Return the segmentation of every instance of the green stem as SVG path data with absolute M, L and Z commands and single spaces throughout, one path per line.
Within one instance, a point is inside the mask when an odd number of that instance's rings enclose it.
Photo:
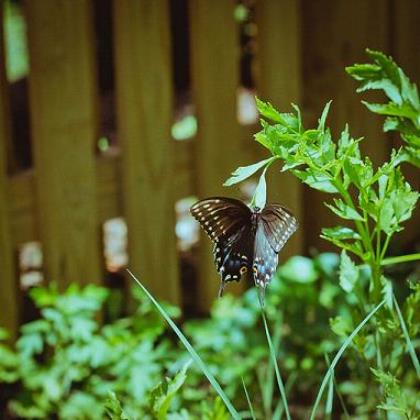
M 381 265 L 384 266 L 409 262 L 412 261 L 420 260 L 420 253 L 415 253 L 417 254 L 412 254 L 399 256 L 386 258 L 381 261 Z

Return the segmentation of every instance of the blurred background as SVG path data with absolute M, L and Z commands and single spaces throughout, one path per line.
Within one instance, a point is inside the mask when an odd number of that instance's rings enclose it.
M 235 189 L 222 188 L 222 183 L 238 165 L 246 166 L 266 156 L 252 139 L 259 126 L 254 95 L 270 101 L 283 112 L 289 110 L 291 102 L 301 105 L 307 128 L 315 124 L 326 101 L 333 99 L 329 122 L 335 134 L 348 122 L 353 136 L 365 136 L 364 149 L 378 165 L 398 143 L 392 136 L 382 134 L 382 119 L 368 112 L 360 102 L 355 83 L 344 73 L 344 66 L 366 61 L 365 48 L 377 49 L 393 56 L 414 82 L 420 79 L 420 2 L 416 0 L 244 0 L 240 1 L 218 0 L 89 0 L 3 0 L 1 10 L 0 65 L 0 324 L 16 334 L 19 325 L 35 318 L 35 310 L 27 295 L 30 287 L 56 281 L 61 289 L 72 282 L 104 285 L 119 292 L 123 312 L 129 305 L 125 268 L 129 267 L 157 296 L 180 306 L 186 314 L 206 313 L 215 297 L 219 284 L 206 237 L 200 242 L 199 228 L 189 215 L 189 207 L 198 199 L 217 194 L 250 199 L 256 184 L 250 181 Z M 321 227 L 335 223 L 323 203 L 326 197 L 316 191 L 309 191 L 274 167 L 269 178 L 268 199 L 289 206 L 300 222 L 300 228 L 283 251 L 281 261 L 292 254 L 312 255 L 330 249 L 319 237 Z M 391 252 L 414 251 L 418 247 L 419 217 L 394 243 Z M 407 177 L 418 186 L 420 181 L 413 172 Z

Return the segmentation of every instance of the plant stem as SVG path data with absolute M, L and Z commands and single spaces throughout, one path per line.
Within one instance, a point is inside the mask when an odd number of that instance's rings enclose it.
M 399 256 L 386 258 L 381 261 L 381 265 L 384 266 L 390 265 L 403 263 L 413 261 L 420 260 L 420 253 L 415 253 L 417 254 L 412 254 Z

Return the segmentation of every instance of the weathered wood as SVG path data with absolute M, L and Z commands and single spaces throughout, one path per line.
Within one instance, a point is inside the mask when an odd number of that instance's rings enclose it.
M 420 86 L 420 57 L 418 50 L 420 35 L 420 28 L 419 24 L 420 12 L 420 2 L 408 0 L 394 0 L 391 18 L 391 30 L 393 34 L 390 53 L 398 64 L 413 82 Z M 418 240 L 418 233 L 420 230 L 420 211 L 417 210 L 414 214 L 413 218 L 408 221 L 405 230 L 398 236 L 398 240 L 411 246 Z M 410 165 L 404 165 L 404 174 L 414 189 L 420 190 L 420 174 L 418 169 Z M 393 135 L 393 146 L 397 148 L 402 144 L 399 135 Z
M 314 127 L 326 102 L 333 99 L 333 101 L 327 123 L 333 130 L 333 135 L 337 136 L 348 121 L 351 133 L 355 137 L 365 136 L 362 146 L 363 152 L 370 156 L 375 163 L 383 162 L 389 151 L 389 143 L 382 133 L 382 118 L 371 113 L 360 103 L 362 97 L 356 93 L 357 83 L 346 74 L 344 67 L 357 62 L 366 62 L 366 56 L 364 51 L 366 47 L 387 51 L 389 35 L 389 3 L 381 0 L 372 0 L 368 2 L 361 0 L 350 1 L 342 0 L 333 1 L 321 0 L 316 2 L 305 0 L 301 3 L 302 22 L 303 70 L 303 101 L 306 127 Z M 336 220 L 323 203 L 331 199 L 329 195 L 306 189 L 304 196 L 305 239 L 306 247 L 316 246 L 321 249 L 331 249 L 330 245 L 325 242 L 319 242 L 320 229 L 335 224 Z
M 258 30 L 258 50 L 259 78 L 257 82 L 258 95 L 264 100 L 268 100 L 282 112 L 289 112 L 292 102 L 297 104 L 301 102 L 302 81 L 301 76 L 302 71 L 301 64 L 302 49 L 300 41 L 301 33 L 299 0 L 289 0 L 278 2 L 267 0 L 261 0 L 256 3 L 256 15 Z M 267 187 L 270 201 L 279 202 L 290 208 L 301 223 L 300 227 L 290 240 L 281 254 L 281 259 L 285 260 L 289 256 L 303 251 L 303 239 L 304 231 L 303 227 L 302 188 L 300 183 L 292 174 L 279 172 L 280 166 L 275 164 L 269 172 Z M 264 154 L 262 158 L 267 156 L 267 152 L 264 148 Z
M 171 138 L 170 131 L 172 120 L 172 97 L 170 55 L 168 2 L 164 0 L 149 1 L 114 0 L 114 25 L 117 114 L 118 127 L 122 150 L 122 167 L 124 211 L 127 221 L 130 259 L 129 266 L 157 296 L 178 303 L 180 298 L 178 265 L 174 226 L 174 142 Z
M 23 243 L 40 239 L 37 215 L 36 196 L 32 193 L 35 189 L 35 179 L 33 171 L 28 171 L 9 177 L 6 188 L 10 203 L 9 208 L 9 217 L 12 235 L 12 242 L 14 248 Z M 121 170 L 121 159 L 119 153 L 105 156 L 98 156 L 96 160 L 97 210 L 97 219 L 98 227 L 111 218 L 123 216 L 122 194 L 120 174 Z M 187 142 L 175 143 L 175 151 L 176 169 L 173 180 L 174 184 L 174 199 L 178 200 L 194 194 L 193 185 L 193 174 L 191 170 L 191 144 Z
M 208 1 L 204 0 L 190 0 L 190 22 L 191 56 L 193 90 L 198 122 L 198 130 L 195 148 L 196 187 L 199 198 L 217 195 L 235 195 L 234 187 L 228 190 L 222 187 L 222 183 L 239 164 L 245 164 L 241 158 L 242 148 L 240 137 L 240 131 L 236 115 L 236 92 L 239 85 L 239 50 L 238 27 L 234 19 L 234 2 L 223 0 Z M 198 305 L 200 310 L 207 310 L 216 297 L 219 284 L 219 277 L 216 272 L 212 258 L 209 241 L 203 237 L 201 249 L 198 293 Z M 230 285 L 228 290 L 233 290 Z
M 32 132 L 34 151 L 35 181 L 38 203 L 38 212 L 40 224 L 40 236 L 43 246 L 46 280 L 56 280 L 63 287 L 70 282 L 90 283 L 101 281 L 101 268 L 99 230 L 96 220 L 96 193 L 94 155 L 94 148 L 97 132 L 96 101 L 96 71 L 94 61 L 94 44 L 91 5 L 88 0 L 44 0 L 26 3 L 29 50 L 31 67 L 29 77 Z
M 9 206 L 9 201 L 7 193 L 6 147 L 10 134 L 9 115 L 7 103 L 7 85 L 4 66 L 3 31 L 3 13 L 0 9 L 0 279 L 0 327 L 4 327 L 8 329 L 14 338 L 17 332 L 18 322 L 17 281 L 14 261 L 12 240 L 11 235 L 9 214 L 8 210 Z

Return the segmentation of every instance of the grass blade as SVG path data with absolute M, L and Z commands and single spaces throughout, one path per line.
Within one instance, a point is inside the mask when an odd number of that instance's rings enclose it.
M 325 410 L 325 415 L 331 418 L 332 411 L 333 407 L 334 387 L 334 371 L 332 371 L 329 382 L 327 398 Z
M 350 336 L 346 339 L 334 358 L 324 377 L 322 382 L 318 393 L 311 413 L 310 420 L 314 419 L 325 388 L 332 374 L 342 355 L 347 348 L 351 343 L 353 339 L 365 325 L 376 312 L 386 303 L 385 299 L 377 305 L 362 321 L 355 329 Z
M 243 379 L 243 377 L 241 377 L 243 387 L 246 397 L 247 401 L 250 411 L 251 416 L 253 420 L 257 420 L 256 419 L 253 407 L 247 390 L 245 383 Z
M 281 377 L 280 372 L 278 366 L 276 355 L 272 342 L 266 319 L 264 310 L 261 299 L 260 300 L 261 307 L 263 322 L 268 344 L 270 353 L 273 363 L 275 370 L 278 385 L 281 396 L 285 410 L 287 420 L 291 420 L 286 394 L 283 381 Z
M 210 372 L 201 358 L 189 342 L 185 336 L 157 301 L 128 268 L 127 271 L 155 306 L 160 313 L 170 326 L 190 354 L 193 360 L 201 370 L 220 397 L 235 420 L 239 420 L 241 418 L 231 402 L 211 372 Z
M 403 333 L 404 336 L 407 344 L 408 350 L 409 353 L 416 371 L 418 377 L 420 378 L 420 366 L 418 358 L 413 345 L 410 338 L 408 331 L 398 303 L 396 298 L 393 294 L 393 299 L 395 308 L 398 316 Z

